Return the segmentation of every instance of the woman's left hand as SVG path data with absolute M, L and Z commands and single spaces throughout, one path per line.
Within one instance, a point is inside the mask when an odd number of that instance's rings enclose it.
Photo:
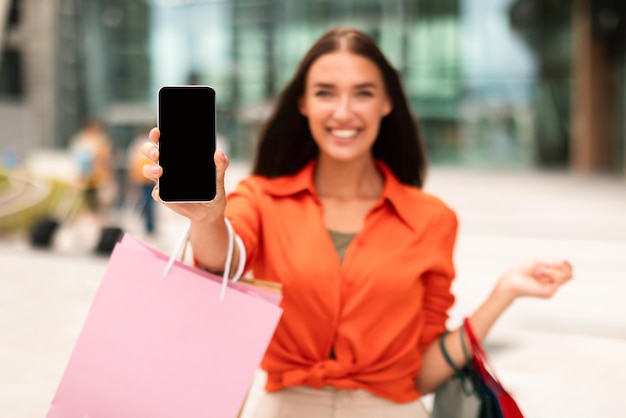
M 496 289 L 504 292 L 513 299 L 524 296 L 547 298 L 553 296 L 560 286 L 568 281 L 573 277 L 571 264 L 566 260 L 555 262 L 537 262 L 524 266 L 511 269 L 502 276 L 497 284 Z

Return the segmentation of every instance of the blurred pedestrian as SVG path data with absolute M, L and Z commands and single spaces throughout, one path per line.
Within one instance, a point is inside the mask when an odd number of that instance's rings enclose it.
M 457 232 L 457 216 L 443 201 L 422 191 L 426 166 L 422 138 L 412 116 L 398 75 L 371 38 L 358 30 L 338 28 L 325 33 L 306 54 L 281 96 L 259 140 L 253 171 L 227 198 L 223 189 L 228 159 L 220 149 L 213 156 L 217 169 L 218 194 L 211 203 L 163 203 L 191 221 L 190 239 L 198 266 L 218 274 L 225 269 L 230 223 L 244 244 L 241 250 L 235 246 L 232 264 L 243 263 L 253 276 L 282 283 L 284 313 L 262 362 L 268 379 L 254 418 L 287 417 L 427 417 L 420 397 L 435 390 L 453 375 L 437 342 L 446 330 L 447 314 L 455 299 L 450 289 L 454 275 L 453 253 Z M 488 297 L 469 318 L 478 339 L 483 340 L 496 320 L 518 297 L 550 297 L 573 275 L 568 261 L 539 261 L 505 271 Z M 144 167 L 144 175 L 157 181 L 163 170 L 157 163 L 159 130 L 154 128 L 142 150 L 153 162 Z M 447 351 L 458 367 L 467 363 L 461 344 L 463 333 L 458 328 L 445 336 Z M 153 198 L 159 199 L 158 187 L 153 188 Z
M 79 178 L 80 186 L 84 192 L 84 197 L 88 208 L 95 214 L 101 214 L 111 204 L 114 184 L 112 161 L 112 144 L 101 121 L 94 119 L 88 119 L 83 126 L 70 140 L 70 150 L 79 168 Z
M 144 230 L 146 234 L 153 235 L 156 233 L 155 216 L 155 202 L 152 198 L 151 194 L 155 182 L 143 176 L 142 169 L 145 164 L 151 163 L 151 160 L 144 156 L 141 152 L 142 145 L 146 142 L 147 138 L 145 134 L 139 135 L 129 146 L 127 153 L 128 174 L 131 186 L 138 195 L 137 203 L 144 222 Z

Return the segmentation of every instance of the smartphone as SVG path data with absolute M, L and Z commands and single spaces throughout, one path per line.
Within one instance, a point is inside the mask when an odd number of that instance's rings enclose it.
M 159 149 L 159 165 L 164 169 L 159 181 L 159 193 L 162 200 L 168 202 L 204 202 L 213 200 L 216 194 L 216 169 L 214 161 L 214 155 L 216 144 L 216 97 L 214 88 L 204 85 L 192 85 L 188 86 L 163 86 L 158 91 L 158 126 L 160 130 Z

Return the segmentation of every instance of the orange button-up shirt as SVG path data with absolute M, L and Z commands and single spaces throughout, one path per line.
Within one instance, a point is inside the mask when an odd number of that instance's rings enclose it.
M 421 369 L 423 351 L 444 331 L 448 310 L 455 300 L 449 289 L 454 275 L 453 254 L 457 225 L 455 213 L 438 199 L 416 188 L 401 184 L 383 163 L 377 164 L 385 179 L 383 194 L 367 215 L 362 229 L 351 242 L 341 264 L 323 220 L 323 206 L 314 188 L 313 177 L 315 162 L 311 162 L 297 174 L 270 179 L 255 175 L 244 179 L 228 197 L 226 215 L 246 245 L 247 266 L 255 277 L 282 283 L 284 312 L 261 365 L 268 375 L 266 390 L 276 391 L 289 386 L 308 385 L 314 388 L 329 386 L 341 389 L 362 389 L 395 402 L 408 402 L 421 397 L 413 381 Z M 330 358 L 331 346 L 336 356 Z

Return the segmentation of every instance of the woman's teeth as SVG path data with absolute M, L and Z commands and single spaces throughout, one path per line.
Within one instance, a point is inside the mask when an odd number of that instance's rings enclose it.
M 331 130 L 331 134 L 337 137 L 342 138 L 350 138 L 356 135 L 357 134 L 357 130 Z

